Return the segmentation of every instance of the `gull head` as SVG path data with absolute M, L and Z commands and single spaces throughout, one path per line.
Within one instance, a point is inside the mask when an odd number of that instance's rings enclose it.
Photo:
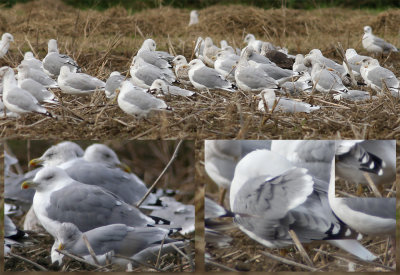
M 150 93 L 153 94 L 166 94 L 163 92 L 167 90 L 167 85 L 163 80 L 159 79 L 156 80 L 155 79 L 150 88 Z
M 188 65 L 190 69 L 195 68 L 200 68 L 204 66 L 205 66 L 203 62 L 199 59 L 192 59 L 194 60 L 190 61 Z
M 121 75 L 120 72 L 116 71 L 114 71 L 110 74 L 110 78 L 112 76 L 120 76 Z
M 322 56 L 322 52 L 318 49 L 314 49 L 310 51 L 309 54 L 310 55 L 318 56 Z
M 125 164 L 121 163 L 117 155 L 112 149 L 107 146 L 103 144 L 93 144 L 86 148 L 83 158 L 87 161 L 90 162 L 98 162 L 102 163 L 111 168 L 119 168 L 126 172 L 130 173 L 131 169 Z
M 68 175 L 66 171 L 58 167 L 54 166 L 49 166 L 51 167 L 45 167 L 38 172 L 32 181 L 25 181 L 21 184 L 21 188 L 23 189 L 27 189 L 32 188 L 37 190 L 38 191 L 45 191 L 50 190 L 61 181 L 65 184 L 65 180 L 72 180 Z
M 66 66 L 62 66 L 60 70 L 60 75 L 58 76 L 64 77 L 68 76 L 71 72 L 70 67 Z
M 356 53 L 355 49 L 349 48 L 348 50 L 347 48 L 345 55 L 348 60 L 350 58 L 357 55 L 357 51 Z
M 57 40 L 53 39 L 50 39 L 48 43 L 48 53 L 54 52 L 58 53 L 58 49 Z
M 56 234 L 56 236 L 59 242 L 58 249 L 61 250 L 65 249 L 66 250 L 70 249 L 76 241 L 78 241 L 81 237 L 82 233 L 75 224 L 74 224 L 67 222 L 62 222 Z
M 175 57 L 172 61 L 173 64 L 176 65 L 183 65 L 187 64 L 187 61 L 185 57 L 181 55 L 179 55 Z
M 33 53 L 29 51 L 24 54 L 24 59 L 27 60 L 35 58 L 34 57 Z
M 376 59 L 370 58 L 366 58 L 364 59 L 363 59 L 361 63 L 362 65 L 362 67 L 366 68 L 370 68 L 379 67 L 380 65 L 379 66 L 379 61 Z
M 250 42 L 255 40 L 255 36 L 252 34 L 247 34 L 244 39 L 244 42 L 248 44 L 249 42 L 250 44 Z
M 144 49 L 146 49 L 150 51 L 155 51 L 156 49 L 156 42 L 152 39 L 147 39 L 143 42 L 142 47 Z
M 364 33 L 367 34 L 372 34 L 372 28 L 369 26 L 364 26 Z
M 205 47 L 211 47 L 215 44 L 213 44 L 213 40 L 209 37 L 206 37 L 205 40 Z
M 46 150 L 44 154 L 39 158 L 33 159 L 29 162 L 29 166 L 35 167 L 40 165 L 47 166 L 56 166 L 73 159 L 81 157 L 85 154 L 81 147 L 77 144 L 69 141 L 65 141 L 53 146 Z
M 10 42 L 14 42 L 14 38 L 12 34 L 8 33 L 4 33 L 2 36 L 2 41 L 8 42 L 8 43 Z

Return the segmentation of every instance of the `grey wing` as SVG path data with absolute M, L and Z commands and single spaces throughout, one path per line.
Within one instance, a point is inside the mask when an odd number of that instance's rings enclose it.
M 222 78 L 217 72 L 212 69 L 207 67 L 203 67 L 195 71 L 193 75 L 193 80 L 209 88 L 231 88 L 231 87 L 230 83 Z
M 154 81 L 158 79 L 165 79 L 165 78 L 162 73 L 162 72 L 155 70 L 151 69 L 148 67 L 142 67 L 144 68 L 140 68 L 135 72 L 135 76 L 143 81 L 146 85 L 151 86 Z
M 102 88 L 106 87 L 104 82 L 86 75 L 74 75 L 66 79 L 66 84 L 72 88 L 84 91 L 89 91 L 94 90 L 97 88 Z
M 341 201 L 354 211 L 362 212 L 368 215 L 383 218 L 396 220 L 396 198 L 346 198 Z
M 136 208 L 129 206 L 123 202 L 115 195 L 102 188 L 95 186 L 87 185 L 76 182 L 72 184 L 52 193 L 50 197 L 50 205 L 46 210 L 49 218 L 61 222 L 70 222 L 76 225 L 82 232 L 90 230 L 94 228 L 110 224 L 118 223 L 122 223 L 134 226 L 144 226 L 152 222 Z
M 130 103 L 130 104 L 138 106 L 140 109 L 145 110 L 162 108 L 166 108 L 167 106 L 164 101 L 161 100 L 154 97 L 149 94 L 141 92 L 136 92 L 134 93 L 129 93 L 125 95 L 124 99 Z
M 397 88 L 399 81 L 393 73 L 389 70 L 385 68 L 379 67 L 368 72 L 368 79 L 374 84 L 380 87 L 382 87 L 383 80 L 386 84 L 388 88 L 392 88 L 393 87 Z
M 241 156 L 242 158 L 249 153 L 255 150 L 260 149 L 266 149 L 270 150 L 272 141 L 270 140 L 240 140 L 241 144 L 242 152 Z
M 386 51 L 397 50 L 397 48 L 393 45 L 378 37 L 374 36 L 373 39 L 373 44 L 374 44 L 380 47 L 386 52 Z
M 52 74 L 55 75 L 59 75 L 61 67 L 64 66 L 79 68 L 79 67 L 73 59 L 66 55 L 61 55 L 57 53 L 52 53 L 48 55 L 47 55 L 43 63 L 43 67 Z
M 169 62 L 173 62 L 172 61 L 174 58 L 175 57 L 167 52 L 161 51 L 154 51 L 160 58 L 164 59 Z
M 269 240 L 283 239 L 290 240 L 288 232 L 290 226 L 296 222 L 287 215 L 290 210 L 294 205 L 293 202 L 300 203 L 306 200 L 308 195 L 312 192 L 312 188 L 313 182 L 311 177 L 307 175 L 305 169 L 297 168 L 292 168 L 281 175 L 265 181 L 265 176 L 260 176 L 252 179 L 245 183 L 239 191 L 234 201 L 233 212 L 237 214 L 235 221 L 261 238 Z
M 84 163 L 81 162 L 69 167 L 66 170 L 70 177 L 77 181 L 87 184 L 99 186 L 104 188 L 115 194 L 129 204 L 133 204 L 139 201 L 147 191 L 147 189 L 143 182 L 127 173 L 126 173 L 119 169 L 113 169 L 98 163 L 95 164 L 86 162 Z
M 230 59 L 224 59 L 221 63 L 221 69 L 227 72 L 231 72 L 231 73 L 233 76 L 235 71 L 234 66 L 236 65 L 237 61 Z
M 240 72 L 235 75 L 235 77 L 238 77 L 239 81 L 241 81 L 252 89 L 273 87 L 277 87 L 276 86 L 275 80 L 267 76 L 264 72 L 265 71 L 255 70 L 254 68 L 248 67 L 243 67 L 245 68 L 240 68 Z
M 24 110 L 29 111 L 36 111 L 38 106 L 39 108 L 38 101 L 31 94 L 17 87 L 14 87 L 7 95 L 6 100 L 11 104 L 15 105 Z
M 171 67 L 167 61 L 159 57 L 155 52 L 149 51 L 143 51 L 139 53 L 139 56 L 146 62 L 160 68 L 166 68 Z

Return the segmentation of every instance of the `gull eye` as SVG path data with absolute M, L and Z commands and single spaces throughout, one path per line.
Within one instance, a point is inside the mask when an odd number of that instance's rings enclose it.
M 53 178 L 55 176 L 52 174 L 50 175 L 49 175 L 43 179 L 47 181 Z

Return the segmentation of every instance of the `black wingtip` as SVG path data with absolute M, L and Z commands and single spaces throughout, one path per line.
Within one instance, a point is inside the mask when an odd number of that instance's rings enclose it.
M 155 224 L 160 225 L 170 225 L 170 221 L 159 217 L 149 215 L 150 219 L 151 217 L 155 222 Z

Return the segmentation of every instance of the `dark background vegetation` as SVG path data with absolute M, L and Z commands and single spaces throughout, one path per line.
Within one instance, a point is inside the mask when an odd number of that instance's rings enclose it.
M 197 1 L 191 0 L 124 0 L 62 0 L 66 3 L 81 8 L 88 8 L 105 9 L 113 6 L 120 5 L 124 6 L 126 8 L 136 11 L 148 8 L 154 8 L 162 6 L 169 6 L 177 8 L 182 8 L 199 9 L 207 7 L 211 5 L 220 4 L 235 4 L 250 5 L 262 8 L 279 8 L 283 6 L 294 9 L 311 9 L 327 7 L 359 8 L 378 9 L 386 9 L 396 7 L 400 7 L 400 1 L 396 0 L 322 0 L 304 0 L 300 1 L 292 0 L 214 0 L 201 0 Z M 30 0 L 0 0 L 0 4 L 10 7 L 18 2 L 27 2 Z

